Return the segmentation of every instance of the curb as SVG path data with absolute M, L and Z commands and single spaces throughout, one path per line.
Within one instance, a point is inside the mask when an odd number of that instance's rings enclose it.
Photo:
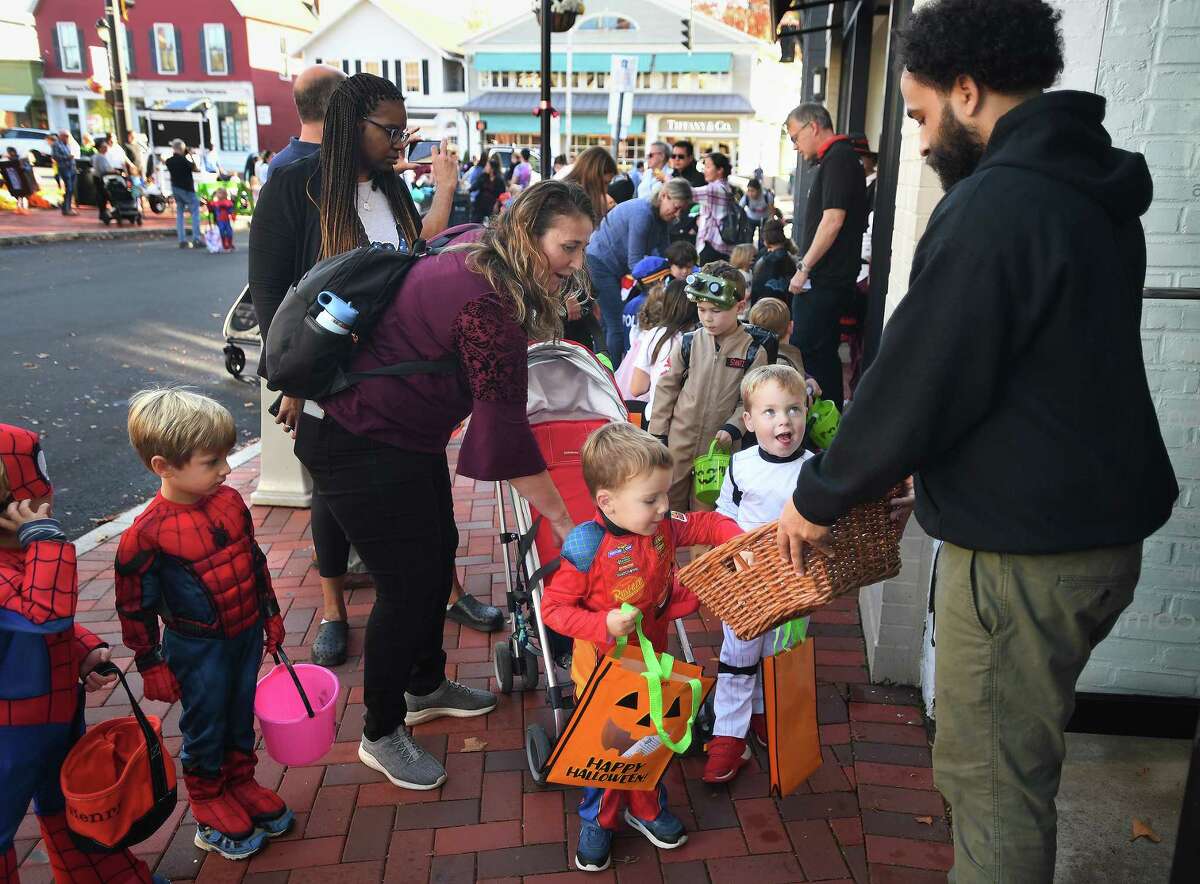
M 0 236 L 0 248 L 60 242 L 152 238 L 174 237 L 177 232 L 173 226 L 169 228 L 150 227 L 151 228 L 76 230 L 59 231 L 37 234 L 17 234 Z
M 90 531 L 74 541 L 77 557 L 81 557 L 111 539 L 123 533 L 146 508 L 153 498 L 144 502 L 115 516 L 112 520 Z M 253 458 L 261 454 L 261 440 L 234 452 L 227 458 L 231 470 L 236 469 Z

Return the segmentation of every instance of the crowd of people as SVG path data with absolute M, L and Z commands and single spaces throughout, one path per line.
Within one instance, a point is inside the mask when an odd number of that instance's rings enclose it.
M 461 590 L 454 565 L 458 540 L 446 446 L 466 420 L 455 471 L 476 481 L 508 481 L 548 522 L 563 558 L 544 588 L 543 624 L 572 641 L 571 677 L 581 690 L 603 655 L 636 630 L 662 652 L 669 623 L 700 604 L 673 576 L 678 547 L 719 542 L 776 520 L 779 555 L 803 575 L 809 554 L 833 554 L 830 526 L 857 504 L 906 488 L 888 504 L 901 530 L 911 510 L 943 546 L 934 583 L 937 634 L 935 782 L 952 806 L 957 881 L 1052 881 L 1056 835 L 1054 807 L 1076 677 L 1133 596 L 1144 539 L 1166 521 L 1178 491 L 1146 383 L 1138 326 L 1151 181 L 1141 157 L 1111 147 L 1096 95 L 1047 91 L 1064 68 L 1058 12 L 1042 0 L 935 0 L 914 11 L 898 37 L 903 97 L 925 157 L 947 189 L 918 247 L 907 292 L 826 451 L 817 450 L 805 428 L 815 396 L 843 407 L 839 319 L 860 295 L 874 158 L 861 138 L 836 133 L 824 106 L 802 102 L 783 121 L 796 152 L 815 167 L 802 232 L 790 238 L 761 180 L 734 192 L 729 158 L 714 152 L 697 163 L 690 143 L 650 144 L 640 174 L 624 180 L 608 152 L 593 147 L 538 182 L 525 153 L 483 156 L 466 173 L 481 224 L 447 227 L 462 170 L 453 154 L 436 148 L 427 163 L 435 191 L 424 214 L 413 202 L 403 151 L 412 134 L 402 92 L 387 79 L 315 66 L 295 83 L 303 130 L 268 166 L 249 236 L 249 290 L 266 340 L 289 290 L 313 267 L 375 242 L 403 254 L 420 240 L 439 247 L 414 262 L 347 363 L 353 384 L 309 402 L 284 387 L 273 411 L 313 479 L 312 531 L 325 605 L 312 659 L 334 667 L 347 659 L 347 564 L 356 550 L 376 587 L 363 650 L 365 721 L 357 757 L 403 790 L 438 789 L 448 773 L 410 728 L 440 717 L 481 717 L 497 706 L 495 694 L 446 679 L 443 624 L 448 617 L 485 632 L 500 627 L 500 614 Z M 127 425 L 134 452 L 161 481 L 160 493 L 122 538 L 117 555 L 117 610 L 148 699 L 182 703 L 180 753 L 198 846 L 238 860 L 289 829 L 294 816 L 278 794 L 256 783 L 250 689 L 260 658 L 287 638 L 246 504 L 223 484 L 234 439 L 232 417 L 209 398 L 168 388 L 134 396 Z M 2 868 L 15 869 L 11 837 L 35 793 L 51 863 L 115 882 L 151 880 L 144 863 L 128 852 L 80 858 L 65 835 L 56 771 L 73 740 L 77 679 L 96 690 L 112 680 L 105 645 L 72 621 L 74 552 L 50 514 L 50 486 L 34 433 L 0 425 L 0 631 L 59 662 L 24 678 L 18 699 L 0 698 L 0 772 L 11 787 L 0 805 Z M 593 432 L 579 454 L 596 517 L 575 525 L 529 424 L 527 345 L 574 335 L 608 360 L 645 428 L 621 421 Z M 725 628 L 704 780 L 728 783 L 750 759 L 748 740 L 763 733 L 758 662 L 796 638 L 794 628 L 746 642 Z M 589 873 L 609 868 L 613 835 L 623 821 L 667 851 L 688 840 L 662 785 L 646 792 L 586 788 L 574 863 Z M 715 506 L 697 498 L 692 463 L 715 444 L 733 453 Z M 17 677 L 15 658 L 0 655 L 0 678 Z

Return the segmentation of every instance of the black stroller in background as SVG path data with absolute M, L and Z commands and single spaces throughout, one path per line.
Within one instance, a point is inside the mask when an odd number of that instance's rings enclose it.
M 138 202 L 135 198 L 130 184 L 123 175 L 104 175 L 103 184 L 109 204 L 108 210 L 102 220 L 105 225 L 109 224 L 115 219 L 119 227 L 125 221 L 138 225 L 143 225 L 143 215 Z

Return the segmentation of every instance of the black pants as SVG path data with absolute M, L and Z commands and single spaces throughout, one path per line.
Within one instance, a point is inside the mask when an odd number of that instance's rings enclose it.
M 708 263 L 719 261 L 729 261 L 729 256 L 716 249 L 710 244 L 706 243 L 700 251 L 698 255 L 698 263 L 702 266 Z
M 295 454 L 311 473 L 317 491 L 350 542 L 357 548 L 376 583 L 376 598 L 367 626 L 364 659 L 366 719 L 364 732 L 368 739 L 378 739 L 402 725 L 406 712 L 405 691 L 421 696 L 435 691 L 444 679 L 446 657 L 442 647 L 445 609 L 451 590 L 458 537 L 453 515 L 451 480 L 445 454 L 414 453 L 350 433 L 328 417 L 321 421 L 300 424 Z
M 840 411 L 844 400 L 842 366 L 838 353 L 841 333 L 840 320 L 843 305 L 854 283 L 840 286 L 814 282 L 810 289 L 792 297 L 792 319 L 794 324 L 791 343 L 801 351 L 806 371 L 815 378 L 822 390 L 822 399 L 832 401 Z
M 322 494 L 314 486 L 310 508 L 311 528 L 319 573 L 322 578 L 335 578 L 343 576 L 347 573 L 351 546 L 345 533 Z M 318 432 L 322 420 L 302 411 L 298 421 L 297 436 L 306 431 L 310 434 Z

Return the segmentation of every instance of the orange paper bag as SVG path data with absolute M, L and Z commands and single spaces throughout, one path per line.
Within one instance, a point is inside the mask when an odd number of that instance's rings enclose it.
M 639 617 L 637 631 L 643 660 L 624 655 L 625 638 L 618 639 L 614 652 L 600 659 L 577 701 L 575 710 L 547 763 L 547 781 L 568 785 L 638 791 L 655 789 L 674 755 L 688 751 L 692 738 L 692 725 L 714 680 L 703 677 L 700 667 L 676 661 L 669 654 L 657 654 L 642 632 Z
M 763 659 L 763 684 L 770 783 L 771 789 L 783 797 L 795 792 L 822 764 L 817 718 L 814 645 L 812 640 L 803 638 L 803 621 L 792 621 L 778 628 L 783 644 L 792 646 Z M 792 644 L 798 632 L 800 636 L 798 643 Z

